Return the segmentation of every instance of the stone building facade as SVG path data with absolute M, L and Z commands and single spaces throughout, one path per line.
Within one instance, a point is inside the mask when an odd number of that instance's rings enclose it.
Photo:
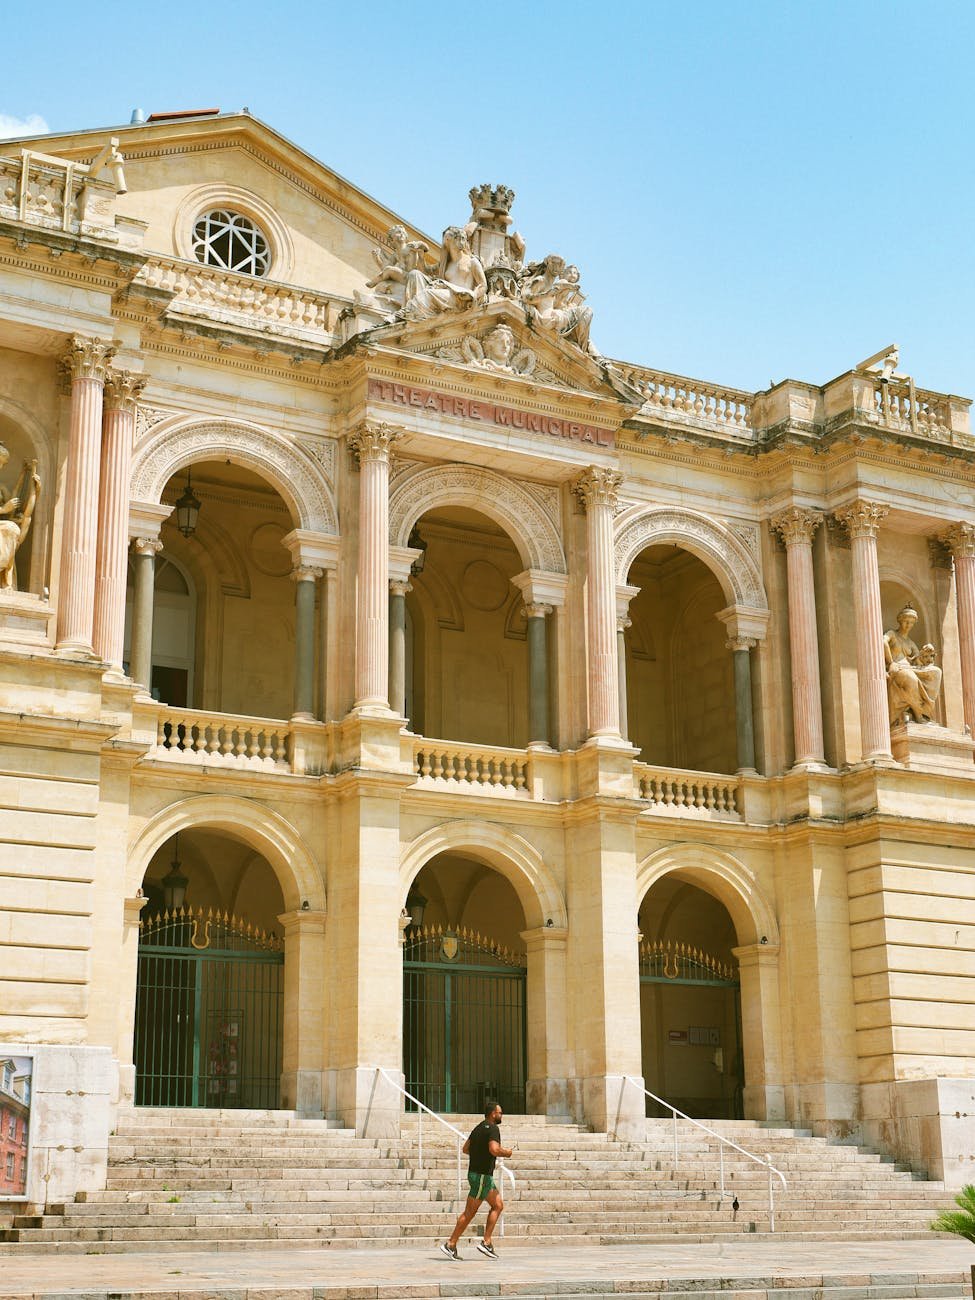
M 975 450 L 967 400 L 918 388 L 890 349 L 824 384 L 788 380 L 755 394 L 603 357 L 575 267 L 514 231 L 510 190 L 477 185 L 437 243 L 248 115 L 192 115 L 0 145 L 0 503 L 0 1045 L 34 1062 L 30 1201 L 99 1185 L 117 1107 L 147 1104 L 285 1107 L 382 1134 L 398 1127 L 404 1086 L 439 1109 L 472 1110 L 493 1090 L 509 1108 L 567 1116 L 634 1137 L 660 1097 L 695 1115 L 774 1119 L 878 1146 L 938 1178 L 962 1182 L 975 1152 Z

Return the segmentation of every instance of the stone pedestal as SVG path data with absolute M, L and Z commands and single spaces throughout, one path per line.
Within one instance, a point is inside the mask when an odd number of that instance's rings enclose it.
M 0 595 L 0 642 L 8 642 L 20 646 L 39 647 L 48 645 L 50 640 L 48 628 L 54 611 L 50 605 L 39 597 L 27 592 L 6 592 Z
M 908 722 L 894 725 L 891 729 L 891 746 L 894 759 L 909 769 L 955 775 L 961 774 L 970 776 L 974 774 L 975 741 L 971 737 L 933 723 L 920 723 Z
M 947 1189 L 955 1190 L 972 1181 L 972 1162 L 975 1151 L 975 1079 L 934 1077 L 864 1084 L 861 1089 L 863 1140 L 906 1164 L 929 1179 L 944 1182 Z

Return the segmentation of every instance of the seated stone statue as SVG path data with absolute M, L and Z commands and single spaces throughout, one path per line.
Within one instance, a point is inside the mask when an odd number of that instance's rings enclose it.
M 481 261 L 471 252 L 466 230 L 459 227 L 448 227 L 443 233 L 443 252 L 435 279 L 418 267 L 407 274 L 405 285 L 404 315 L 407 319 L 420 320 L 435 316 L 443 312 L 468 310 L 485 298 L 487 281 Z
M 21 481 L 14 495 L 8 497 L 0 485 L 0 592 L 17 590 L 17 581 L 15 561 L 17 552 L 26 538 L 41 485 L 37 472 L 37 460 L 24 461 Z M 0 472 L 5 468 L 9 460 L 9 450 L 0 443 Z
M 919 722 L 932 722 L 942 682 L 942 670 L 934 663 L 935 653 L 933 645 L 927 642 L 920 651 L 909 635 L 918 619 L 918 614 L 911 606 L 904 606 L 897 615 L 897 628 L 885 632 L 884 643 L 888 688 L 890 724 L 912 721 Z
M 584 299 L 579 287 L 579 271 L 575 266 L 567 266 L 563 258 L 556 254 L 549 254 L 539 263 L 534 263 L 528 269 L 522 288 L 522 299 L 534 309 L 539 324 L 556 332 L 593 356 L 599 356 L 589 339 L 593 311 L 584 305 Z

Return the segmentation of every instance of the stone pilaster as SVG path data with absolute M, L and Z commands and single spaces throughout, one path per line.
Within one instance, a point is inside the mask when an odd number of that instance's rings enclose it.
M 310 721 L 314 719 L 315 617 L 315 584 L 322 577 L 323 569 L 313 566 L 299 565 L 292 570 L 291 576 L 296 585 L 296 629 L 295 654 L 294 719 Z
M 813 536 L 823 517 L 817 511 L 793 506 L 779 512 L 769 520 L 770 527 L 782 537 L 787 553 L 789 618 L 795 757 L 795 765 L 824 765 L 823 721 L 812 549 Z
M 141 914 L 148 901 L 141 894 L 123 899 L 123 921 L 120 960 L 121 968 L 118 972 L 119 987 L 134 988 L 137 982 L 138 954 Z M 129 1105 L 134 1104 L 135 1086 L 135 1068 L 133 1057 L 135 1018 L 135 1002 L 133 998 L 121 997 L 117 1004 L 118 1016 L 119 1096 Z
M 389 704 L 395 714 L 406 718 L 406 596 L 413 588 L 408 579 L 393 578 L 389 584 Z
M 116 350 L 115 345 L 103 340 L 74 336 L 62 363 L 71 383 L 71 415 L 65 485 L 65 503 L 58 604 L 57 645 L 59 649 L 92 653 L 93 647 L 94 593 L 99 504 L 100 451 L 103 411 L 103 391 L 108 366 Z
M 954 563 L 958 629 L 960 648 L 963 715 L 971 734 L 975 737 L 975 524 L 964 522 L 955 525 L 944 534 L 943 539 L 951 551 Z
M 123 654 L 127 567 L 129 494 L 132 450 L 134 443 L 136 408 L 147 378 L 125 371 L 109 370 L 105 380 L 95 577 L 93 636 L 94 653 L 117 672 L 121 673 Z
M 151 687 L 151 660 L 153 627 L 154 597 L 155 556 L 162 548 L 162 542 L 156 537 L 135 537 L 132 543 L 135 561 L 129 677 L 148 691 Z
M 848 532 L 851 540 L 861 732 L 861 753 L 864 760 L 891 759 L 890 732 L 876 535 L 889 507 L 865 500 L 858 500 L 835 513 Z
M 326 964 L 325 941 L 326 915 L 324 911 L 306 909 L 289 912 L 277 917 L 284 929 L 284 993 L 283 1022 L 285 1027 L 282 1059 L 281 1106 L 307 1116 L 321 1117 L 324 1107 L 323 1077 L 327 1028 L 326 1019 Z
M 613 537 L 613 516 L 622 475 L 611 469 L 590 467 L 574 482 L 573 489 L 585 508 L 587 519 L 588 584 L 587 601 L 589 733 L 595 737 L 620 738 L 618 666 L 616 637 L 615 576 Z
M 350 446 L 358 460 L 360 476 L 355 709 L 382 713 L 389 712 L 388 654 L 389 509 L 388 492 L 391 447 L 400 432 L 386 423 L 376 424 L 365 422 L 350 437 Z

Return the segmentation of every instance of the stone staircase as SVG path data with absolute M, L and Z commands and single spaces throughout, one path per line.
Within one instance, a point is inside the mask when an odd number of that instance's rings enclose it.
M 417 1117 L 405 1116 L 399 1139 L 358 1140 L 352 1132 L 279 1112 L 145 1110 L 125 1114 L 110 1142 L 108 1187 L 47 1208 L 43 1216 L 14 1215 L 0 1232 L 0 1254 L 216 1251 L 246 1247 L 292 1249 L 311 1246 L 368 1247 L 434 1243 L 445 1238 L 458 1210 L 456 1142 L 443 1128 L 427 1118 L 423 1125 L 424 1168 L 417 1168 Z M 510 1164 L 518 1182 L 514 1195 L 506 1188 L 506 1244 L 630 1244 L 669 1241 L 716 1241 L 769 1232 L 768 1172 L 733 1152 L 725 1151 L 725 1197 L 719 1195 L 719 1144 L 702 1131 L 682 1123 L 679 1167 L 674 1170 L 671 1121 L 648 1121 L 647 1142 L 633 1145 L 540 1117 L 508 1116 L 503 1123 L 502 1140 L 516 1149 Z M 787 1129 L 714 1121 L 715 1130 L 756 1154 L 767 1155 L 788 1180 L 788 1190 L 775 1186 L 775 1236 L 795 1240 L 869 1240 L 928 1236 L 931 1217 L 951 1199 L 940 1184 L 923 1183 L 870 1153 Z M 466 1134 L 476 1119 L 455 1115 L 450 1120 Z

